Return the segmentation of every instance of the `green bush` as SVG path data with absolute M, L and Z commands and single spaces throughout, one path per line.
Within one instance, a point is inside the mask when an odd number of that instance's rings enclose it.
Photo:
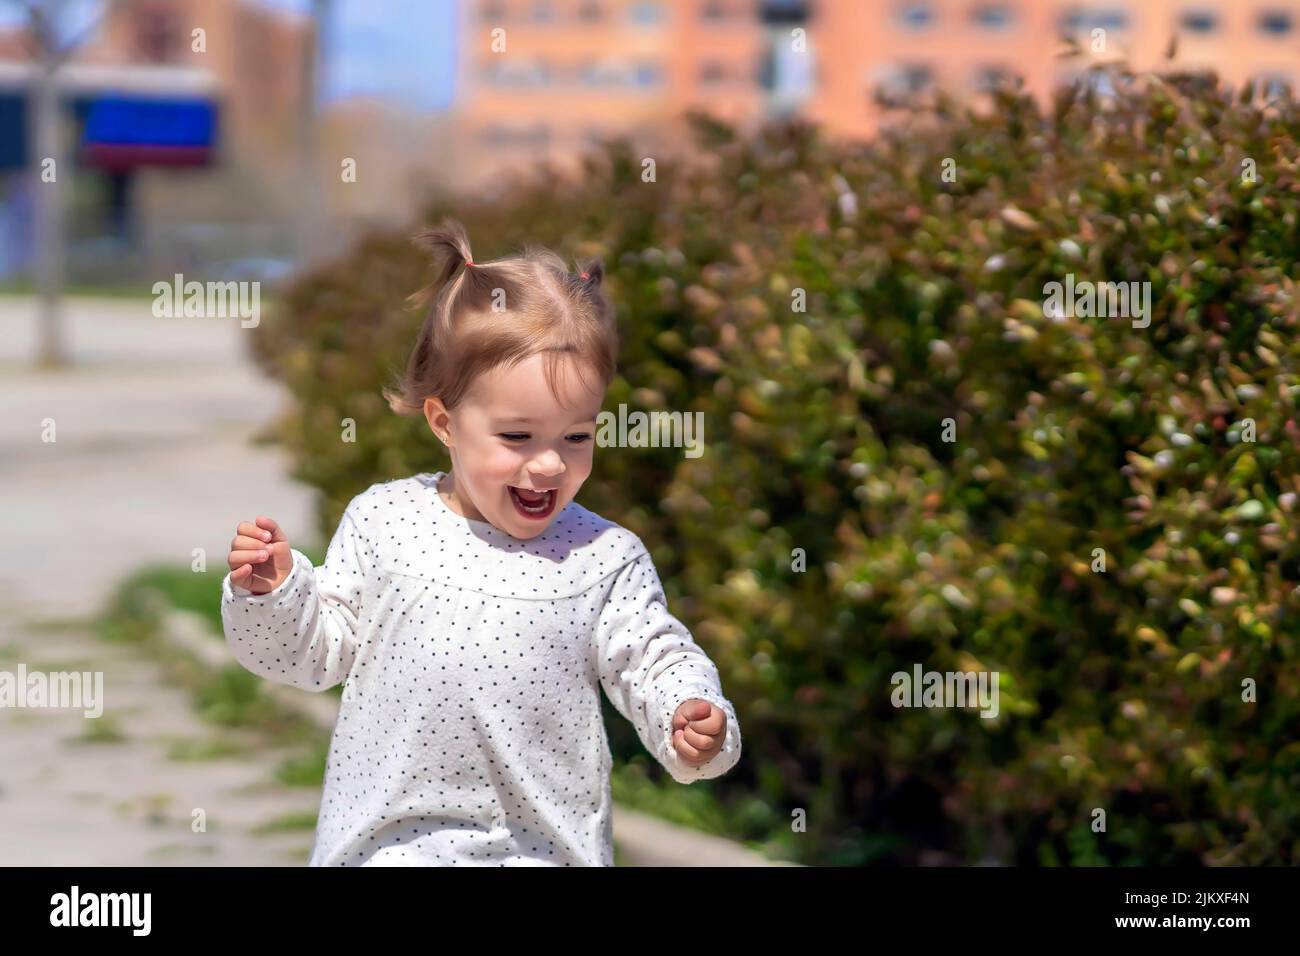
M 734 772 L 707 785 L 734 809 L 761 799 L 774 809 L 771 842 L 805 863 L 1300 864 L 1297 482 L 1300 111 L 1292 100 L 1268 105 L 1199 77 L 1114 74 L 1115 98 L 1069 88 L 1045 108 L 1012 89 L 984 116 L 943 101 L 925 120 L 865 143 L 839 143 L 798 121 L 744 135 L 701 115 L 679 154 L 656 156 L 654 182 L 629 144 L 611 141 L 570 178 L 547 168 L 494 202 L 434 200 L 426 219 L 452 214 L 468 224 L 477 260 L 540 241 L 568 256 L 604 255 L 624 337 L 620 372 L 605 405 L 704 413 L 706 453 L 692 460 L 675 448 L 603 449 L 579 500 L 644 537 L 662 571 L 673 607 L 716 661 L 743 723 L 746 756 Z M 263 362 L 298 398 L 281 431 L 302 479 L 321 489 L 326 527 L 368 483 L 449 466 L 425 425 L 389 413 L 379 389 L 404 362 L 420 319 L 402 300 L 429 278 L 405 228 L 369 235 L 346 257 L 300 280 L 256 340 Z M 928 670 L 997 670 L 1002 713 L 991 721 L 970 710 L 894 709 L 890 675 L 918 663 Z M 1150 327 L 1123 318 L 1045 317 L 1045 282 L 1151 282 Z M 806 810 L 806 832 L 785 832 L 796 809 Z M 356 443 L 340 441 L 342 419 L 356 420 Z M 1245 678 L 1257 682 L 1258 702 L 1242 701 Z M 1106 832 L 1093 832 L 1094 808 L 1106 810 Z

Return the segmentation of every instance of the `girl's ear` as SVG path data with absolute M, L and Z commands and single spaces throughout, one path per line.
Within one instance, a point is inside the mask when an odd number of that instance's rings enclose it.
M 431 430 L 445 446 L 451 447 L 451 437 L 449 427 L 449 414 L 443 402 L 438 397 L 430 397 L 425 400 L 424 407 L 424 414 Z

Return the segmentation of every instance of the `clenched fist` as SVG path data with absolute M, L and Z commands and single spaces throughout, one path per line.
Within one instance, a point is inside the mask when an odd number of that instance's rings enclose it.
M 682 702 L 673 716 L 673 745 L 681 762 L 692 767 L 702 766 L 719 753 L 726 736 L 727 717 L 724 711 L 705 700 L 693 698 Z
M 228 559 L 231 583 L 257 594 L 263 594 L 275 589 L 286 579 L 293 566 L 293 558 L 287 538 L 277 523 L 268 517 L 260 516 L 253 522 L 240 522 Z

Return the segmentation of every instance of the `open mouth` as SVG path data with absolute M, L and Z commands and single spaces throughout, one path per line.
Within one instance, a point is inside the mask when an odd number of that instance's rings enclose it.
M 532 519 L 540 519 L 549 516 L 553 510 L 558 495 L 556 490 L 541 492 L 508 486 L 517 512 L 524 517 Z

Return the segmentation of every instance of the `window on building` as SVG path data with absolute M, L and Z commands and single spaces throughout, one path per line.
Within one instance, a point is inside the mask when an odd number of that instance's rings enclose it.
M 769 24 L 797 24 L 806 22 L 809 17 L 809 5 L 808 0 L 761 0 L 759 10 L 762 21 Z
M 758 81 L 768 95 L 768 109 L 780 112 L 794 109 L 812 94 L 815 77 L 812 51 L 798 52 L 792 49 L 785 28 L 773 26 L 770 31 L 762 58 L 758 63 Z
M 977 91 L 982 92 L 992 92 L 1012 83 L 1012 73 L 1007 69 L 1000 66 L 985 66 L 977 69 L 975 73 L 974 83 Z
M 635 68 L 617 63 L 588 60 L 579 65 L 578 78 L 583 85 L 600 88 L 620 87 L 639 82 Z
M 879 95 L 887 101 L 901 100 L 925 90 L 934 84 L 935 76 L 931 67 L 924 63 L 904 63 L 891 68 L 880 81 L 877 88 Z
M 661 4 L 657 2 L 639 2 L 632 5 L 629 12 L 630 17 L 633 22 L 638 24 L 647 25 L 658 23 L 663 19 L 663 9 Z
M 1062 17 L 1060 23 L 1063 30 L 1069 34 L 1101 28 L 1106 29 L 1121 30 L 1127 28 L 1129 21 L 1128 15 L 1124 10 L 1116 8 L 1088 8 L 1072 7 Z
M 971 12 L 971 19 L 978 27 L 993 30 L 999 30 L 1006 29 L 1011 26 L 1014 20 L 1013 10 L 1008 5 L 993 3 L 983 3 L 975 6 Z
M 507 16 L 507 7 L 505 3 L 498 0 L 495 2 L 485 2 L 480 8 L 480 20 L 487 22 L 499 22 L 505 20 Z
M 1218 17 L 1213 10 L 1187 10 L 1181 14 L 1179 21 L 1181 28 L 1192 34 L 1206 34 L 1218 29 Z
M 915 30 L 925 29 L 933 24 L 935 18 L 934 11 L 930 3 L 922 2 L 901 3 L 897 11 L 897 19 L 905 27 Z
M 728 5 L 720 0 L 710 0 L 700 8 L 700 18 L 706 21 L 724 21 L 732 18 L 732 12 Z
M 578 19 L 585 22 L 593 22 L 598 21 L 603 18 L 603 10 L 601 4 L 592 0 L 587 0 L 578 7 Z
M 901 68 L 900 75 L 906 92 L 918 92 L 927 88 L 933 84 L 935 77 L 932 69 L 925 65 L 908 65 Z
M 552 69 L 546 64 L 540 61 L 502 61 L 486 63 L 483 69 L 484 80 L 493 85 L 516 87 L 534 87 L 544 85 L 552 81 Z
M 726 81 L 727 75 L 726 66 L 718 61 L 707 61 L 701 65 L 698 75 L 699 82 L 703 85 L 719 85 Z
M 659 66 L 653 63 L 637 63 L 632 70 L 632 80 L 635 85 L 641 87 L 649 87 L 658 85 L 662 79 L 662 72 Z
M 1285 35 L 1292 30 L 1293 18 L 1290 12 L 1278 9 L 1261 11 L 1257 18 L 1257 24 L 1260 31 L 1267 34 L 1278 36 Z
M 182 48 L 182 29 L 175 11 L 159 6 L 139 7 L 133 22 L 135 45 L 139 53 L 140 58 L 148 62 L 163 63 L 176 60 Z M 184 37 L 188 41 L 188 33 Z M 188 42 L 183 46 L 188 48 Z
M 531 11 L 531 19 L 538 23 L 550 22 L 555 19 L 555 9 L 552 0 L 534 0 Z

